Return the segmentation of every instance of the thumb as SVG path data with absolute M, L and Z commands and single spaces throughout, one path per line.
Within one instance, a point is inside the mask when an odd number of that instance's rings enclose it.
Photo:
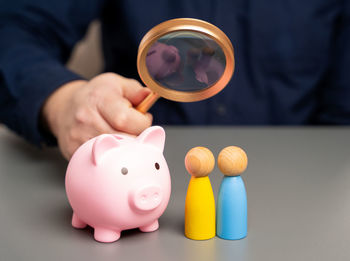
M 131 102 L 133 106 L 136 106 L 142 102 L 151 92 L 151 90 L 142 86 L 138 81 L 131 79 L 127 79 L 123 82 L 122 86 L 123 90 L 123 96 Z

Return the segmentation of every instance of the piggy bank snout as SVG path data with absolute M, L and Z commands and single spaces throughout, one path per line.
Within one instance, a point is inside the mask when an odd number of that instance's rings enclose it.
M 161 188 L 158 186 L 153 185 L 151 186 L 143 187 L 138 189 L 132 193 L 131 202 L 134 207 L 138 210 L 145 211 L 149 211 L 154 209 L 159 206 L 161 202 L 163 197 Z

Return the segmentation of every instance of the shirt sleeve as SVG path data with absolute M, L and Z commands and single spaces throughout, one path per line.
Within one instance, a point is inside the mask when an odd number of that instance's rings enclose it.
M 29 141 L 37 145 L 45 144 L 51 144 L 55 141 L 49 136 L 40 131 L 40 110 L 46 98 L 61 85 L 74 80 L 81 79 L 81 77 L 65 68 L 65 64 L 76 42 L 82 38 L 90 22 L 99 16 L 103 1 L 93 0 L 63 0 L 57 1 L 35 0 L 23 0 L 21 1 L 9 1 L 1 5 L 0 18 L 0 121 Z
M 330 67 L 326 76 L 325 85 L 320 92 L 320 110 L 318 114 L 318 123 L 331 125 L 335 124 L 350 125 L 350 46 L 350 1 L 343 1 L 343 5 L 341 8 L 341 14 L 336 23 L 334 34 L 334 41 L 331 50 L 332 56 L 330 60 Z

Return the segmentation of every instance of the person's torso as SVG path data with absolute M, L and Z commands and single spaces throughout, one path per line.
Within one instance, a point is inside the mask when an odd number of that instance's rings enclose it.
M 204 101 L 192 103 L 181 103 L 171 102 L 161 99 L 151 109 L 155 124 L 238 124 L 242 125 L 263 124 L 311 124 L 318 107 L 318 89 L 322 87 L 330 57 L 330 51 L 335 31 L 335 21 L 339 12 L 338 7 L 334 1 L 301 1 L 270 1 L 248 0 L 214 1 L 190 1 L 186 0 L 170 1 L 158 0 L 140 1 L 120 1 L 112 0 L 106 5 L 102 15 L 103 46 L 107 71 L 113 71 L 124 76 L 138 79 L 136 64 L 137 48 L 143 36 L 154 26 L 169 19 L 184 17 L 198 18 L 209 22 L 220 28 L 230 39 L 233 45 L 235 54 L 235 69 L 233 77 L 227 87 L 217 95 Z

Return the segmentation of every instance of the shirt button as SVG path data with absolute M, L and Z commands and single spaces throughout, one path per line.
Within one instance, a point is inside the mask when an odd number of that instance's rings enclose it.
M 227 111 L 225 106 L 221 104 L 217 106 L 216 109 L 216 113 L 221 116 L 225 116 Z

